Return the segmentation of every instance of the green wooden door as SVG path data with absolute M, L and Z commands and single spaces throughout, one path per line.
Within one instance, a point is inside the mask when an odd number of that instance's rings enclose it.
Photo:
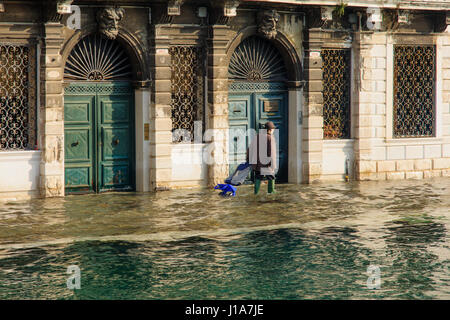
M 253 129 L 256 133 L 268 121 L 272 121 L 278 129 L 275 133 L 278 151 L 278 172 L 276 176 L 277 181 L 285 183 L 288 179 L 288 128 L 287 123 L 288 101 L 286 89 L 283 84 L 277 83 L 239 83 L 235 82 L 230 87 L 228 103 L 229 105 L 229 125 L 230 129 L 229 140 L 229 152 L 230 172 L 233 172 L 240 163 L 245 162 L 247 148 L 254 137 L 246 130 Z
M 255 128 L 254 121 L 255 121 L 255 117 L 251 93 L 247 94 L 230 94 L 228 102 L 229 108 L 229 165 L 230 173 L 234 172 L 238 165 L 246 161 L 246 153 L 252 138 L 249 130 Z
M 66 191 L 72 191 L 95 192 L 95 186 L 93 183 L 95 176 L 95 158 L 94 145 L 95 133 L 93 117 L 94 117 L 95 95 L 91 95 L 65 96 L 64 109 L 64 129 L 65 135 L 64 139 L 65 147 L 65 177 Z
M 66 193 L 80 193 L 134 190 L 134 184 L 134 103 L 131 85 L 125 82 L 114 82 L 112 83 L 71 83 L 65 90 L 65 177 Z

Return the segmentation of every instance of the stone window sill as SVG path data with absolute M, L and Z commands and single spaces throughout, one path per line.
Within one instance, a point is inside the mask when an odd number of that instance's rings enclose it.
M 0 156 L 4 156 L 2 155 L 9 156 L 16 156 L 25 155 L 23 156 L 29 155 L 41 153 L 41 150 L 0 150 Z
M 324 145 L 336 147 L 343 147 L 348 146 L 354 143 L 354 139 L 331 139 L 333 140 L 324 139 L 323 141 Z
M 399 145 L 426 145 L 439 144 L 443 143 L 443 139 L 441 138 L 431 137 L 429 138 L 400 138 L 394 139 L 396 138 L 387 139 L 385 140 L 386 144 Z

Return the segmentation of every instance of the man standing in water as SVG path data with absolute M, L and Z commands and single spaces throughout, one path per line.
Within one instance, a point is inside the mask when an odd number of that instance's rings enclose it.
M 265 129 L 260 130 L 251 143 L 247 152 L 247 160 L 252 167 L 255 174 L 254 191 L 255 195 L 259 192 L 262 180 L 267 179 L 268 181 L 268 193 L 275 193 L 275 175 L 277 171 L 276 142 L 273 136 L 274 131 L 277 127 L 270 121 L 265 124 Z

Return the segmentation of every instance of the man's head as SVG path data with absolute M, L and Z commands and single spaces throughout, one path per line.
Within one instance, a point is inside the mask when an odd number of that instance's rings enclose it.
M 276 10 L 264 10 L 258 13 L 258 28 L 259 32 L 263 34 L 266 38 L 272 39 L 276 37 L 277 33 L 276 27 L 280 16 L 277 12 Z
M 119 29 L 119 21 L 123 18 L 125 10 L 121 8 L 117 8 L 109 7 L 101 10 L 97 13 L 97 18 L 99 26 L 99 32 L 106 36 L 108 39 L 113 40 L 117 37 Z
M 268 121 L 267 123 L 266 121 L 265 128 L 267 129 L 267 133 L 270 134 L 272 134 L 276 128 L 276 127 L 272 121 Z

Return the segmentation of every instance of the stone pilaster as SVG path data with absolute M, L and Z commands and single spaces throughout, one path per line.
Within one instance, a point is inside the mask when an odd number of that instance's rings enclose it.
M 169 37 L 162 35 L 164 26 L 155 25 L 155 35 L 154 46 L 151 52 L 150 57 L 153 62 L 153 84 L 151 98 L 150 121 L 150 190 L 163 190 L 169 188 L 172 178 L 172 160 L 171 156 L 172 148 L 172 131 L 171 108 L 171 58 L 169 52 Z
M 352 122 L 354 123 L 355 137 L 354 151 L 356 167 L 355 176 L 356 180 L 382 180 L 386 178 L 385 173 L 379 169 L 382 165 L 377 167 L 377 161 L 384 161 L 386 156 L 383 147 L 379 147 L 381 139 L 386 138 L 386 68 L 387 64 L 386 47 L 386 34 L 379 32 L 363 32 L 354 34 L 355 43 L 359 58 L 357 61 L 354 70 L 358 90 L 355 94 L 355 102 L 357 107 L 352 117 Z
M 304 91 L 303 130 L 302 136 L 303 144 L 302 160 L 303 166 L 303 182 L 310 183 L 321 179 L 322 171 L 323 145 L 323 101 L 322 78 L 322 60 L 320 52 L 322 45 L 321 29 L 313 28 L 305 31 L 305 47 L 304 70 L 304 80 L 305 78 Z
M 303 114 L 302 91 L 303 81 L 291 81 L 288 83 L 289 105 L 289 109 L 288 124 L 289 132 L 288 161 L 288 179 L 289 183 L 298 184 L 302 182 L 302 158 L 303 142 L 301 136 L 302 136 Z
M 440 66 L 438 66 L 442 71 L 442 85 L 440 86 L 442 89 L 442 105 L 447 107 L 442 107 L 442 129 L 441 133 L 443 138 L 445 142 L 442 148 L 442 154 L 443 158 L 450 159 L 450 33 L 446 33 L 441 36 L 442 47 L 441 52 L 442 61 Z M 441 173 L 445 176 L 450 176 L 450 168 L 449 167 Z
M 40 59 L 41 60 L 40 79 L 41 87 L 39 113 L 39 124 L 40 134 L 38 147 L 42 150 L 42 155 L 40 169 L 40 190 L 41 196 L 45 197 L 64 196 L 64 111 L 63 96 L 64 92 L 62 84 L 63 80 L 63 65 L 62 58 L 60 54 L 63 41 L 62 31 L 63 27 L 60 23 L 46 23 L 43 25 L 45 37 L 43 43 Z
M 207 148 L 208 164 L 208 184 L 213 185 L 220 183 L 227 177 L 229 169 L 228 160 L 228 131 L 229 127 L 228 122 L 228 66 L 226 63 L 226 49 L 229 39 L 227 35 L 229 27 L 225 25 L 214 25 L 210 27 L 210 36 L 208 40 L 208 92 L 207 121 L 207 133 L 205 136 L 205 142 L 210 146 Z

